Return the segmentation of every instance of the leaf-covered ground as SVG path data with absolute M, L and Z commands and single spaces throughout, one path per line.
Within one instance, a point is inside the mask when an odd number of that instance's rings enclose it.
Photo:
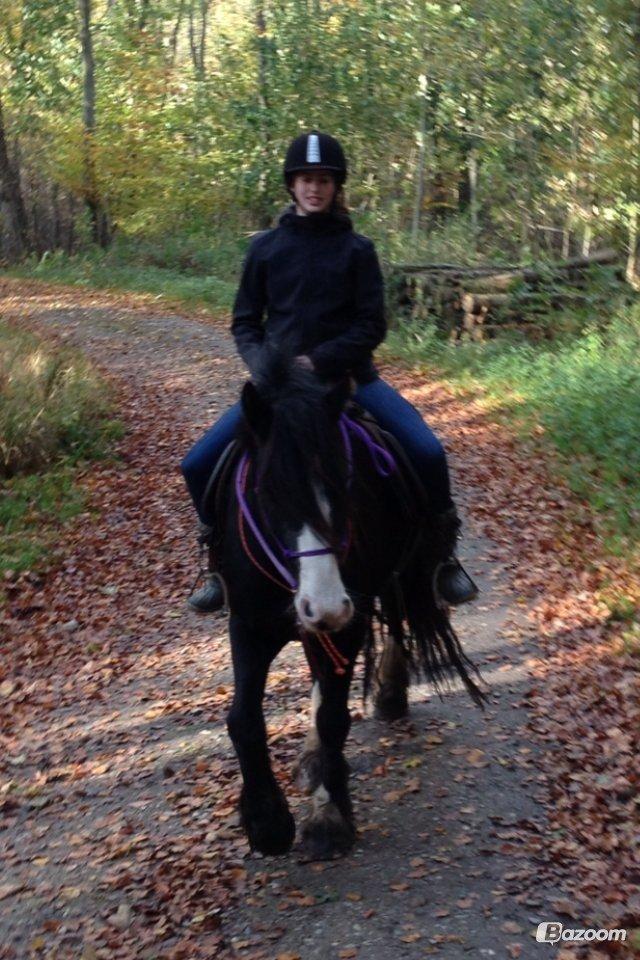
M 456 625 L 493 690 L 486 715 L 467 704 L 458 690 L 441 702 L 421 688 L 415 691 L 411 721 L 389 727 L 372 720 L 353 691 L 354 722 L 348 748 L 360 835 L 352 856 L 329 864 L 301 864 L 296 857 L 265 859 L 249 854 L 234 813 L 239 779 L 223 722 L 232 691 L 224 620 L 198 619 L 183 603 L 195 573 L 194 521 L 176 464 L 190 444 L 236 396 L 243 374 L 223 325 L 163 312 L 158 305 L 6 280 L 0 290 L 0 310 L 7 317 L 77 343 L 115 379 L 128 432 L 116 463 L 93 465 L 85 478 L 91 509 L 66 531 L 50 573 L 7 581 L 8 603 L 0 610 L 2 743 L 0 759 L 0 958 L 251 958 L 255 960 L 483 956 L 537 958 L 550 949 L 532 939 L 538 921 L 560 919 L 570 926 L 640 926 L 638 839 L 638 661 L 614 643 L 617 629 L 598 593 L 608 580 L 624 587 L 624 569 L 604 565 L 587 516 L 549 479 L 544 462 L 491 423 L 481 406 L 454 399 L 444 384 L 392 369 L 384 371 L 426 415 L 450 448 L 468 523 L 464 554 L 484 588 L 480 601 L 456 615 Z M 308 679 L 297 645 L 280 656 L 270 677 L 266 705 L 275 768 L 300 821 L 307 801 L 291 783 L 291 770 L 306 730 Z M 555 948 L 559 957 L 635 955 L 631 943 L 614 948 Z

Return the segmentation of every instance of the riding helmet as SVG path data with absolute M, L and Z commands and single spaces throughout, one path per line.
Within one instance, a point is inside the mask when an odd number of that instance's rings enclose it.
M 314 130 L 309 133 L 300 135 L 291 142 L 287 151 L 283 169 L 285 183 L 289 186 L 289 178 L 295 173 L 308 170 L 326 170 L 333 173 L 338 187 L 343 185 L 347 177 L 347 164 L 344 152 L 338 140 L 328 134 Z

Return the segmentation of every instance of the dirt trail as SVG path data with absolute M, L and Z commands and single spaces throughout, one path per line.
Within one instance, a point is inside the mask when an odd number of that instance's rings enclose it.
M 314 865 L 250 855 L 235 818 L 236 768 L 223 723 L 231 692 L 224 619 L 198 619 L 182 602 L 194 570 L 193 517 L 176 467 L 181 455 L 237 394 L 244 373 L 224 328 L 166 312 L 125 307 L 117 298 L 3 282 L 0 309 L 7 318 L 33 323 L 78 345 L 122 386 L 122 415 L 129 428 L 121 463 L 96 465 L 87 481 L 92 492 L 91 510 L 70 533 L 60 569 L 43 583 L 24 584 L 0 615 L 8 663 L 19 663 L 17 688 L 9 698 L 0 773 L 0 851 L 6 869 L 0 887 L 0 957 L 111 958 L 249 957 L 255 960 L 416 957 L 540 957 L 532 932 L 539 921 L 553 918 L 531 868 L 545 830 L 535 750 L 526 733 L 527 658 L 536 650 L 521 603 L 508 587 L 508 574 L 474 522 L 473 491 L 464 489 L 465 465 L 456 458 L 456 436 L 447 436 L 451 401 L 432 384 L 409 393 L 448 445 L 467 523 L 464 556 L 483 589 L 480 601 L 455 614 L 455 625 L 493 692 L 484 716 L 458 691 L 440 701 L 423 688 L 414 689 L 411 721 L 388 727 L 363 714 L 356 688 L 352 705 L 355 719 L 348 747 L 359 836 L 355 852 L 345 860 Z M 280 656 L 271 675 L 266 702 L 274 762 L 299 822 L 307 802 L 290 782 L 290 769 L 306 729 L 307 675 L 296 645 Z

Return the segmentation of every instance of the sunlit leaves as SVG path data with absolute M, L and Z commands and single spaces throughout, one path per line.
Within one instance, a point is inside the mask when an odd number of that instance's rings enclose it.
M 97 88 L 96 175 L 112 218 L 124 228 L 164 231 L 168 225 L 211 224 L 230 214 L 250 225 L 282 204 L 281 160 L 288 141 L 299 130 L 318 125 L 345 139 L 351 161 L 350 198 L 381 224 L 388 218 L 402 226 L 411 219 L 424 90 L 420 93 L 420 77 L 428 87 L 425 226 L 437 178 L 444 212 L 456 211 L 469 150 L 476 151 L 480 227 L 505 247 L 519 243 L 524 256 L 530 221 L 571 232 L 578 242 L 588 228 L 595 240 L 628 223 L 638 181 L 632 133 L 640 75 L 632 5 L 619 0 L 599 0 L 591 4 L 569 0 L 461 0 L 457 3 L 372 1 L 307 4 L 264 0 L 265 32 L 258 37 L 253 1 L 223 0 L 208 8 L 202 69 L 194 69 L 193 47 L 203 22 L 202 5 L 194 0 L 155 0 L 151 3 L 96 3 L 93 27 Z M 75 1 L 5 0 L 0 38 L 0 70 L 7 83 L 5 113 L 10 138 L 20 138 L 20 159 L 32 181 L 55 182 L 75 195 L 81 187 L 77 159 L 82 77 Z M 595 197 L 608 216 L 594 211 Z

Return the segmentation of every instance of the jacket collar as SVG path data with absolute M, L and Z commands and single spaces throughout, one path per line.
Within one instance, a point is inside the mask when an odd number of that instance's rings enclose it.
M 305 216 L 296 214 L 295 204 L 290 204 L 279 217 L 278 224 L 288 229 L 317 233 L 335 233 L 352 230 L 353 226 L 351 218 L 348 214 L 333 210 L 325 212 L 312 213 Z

